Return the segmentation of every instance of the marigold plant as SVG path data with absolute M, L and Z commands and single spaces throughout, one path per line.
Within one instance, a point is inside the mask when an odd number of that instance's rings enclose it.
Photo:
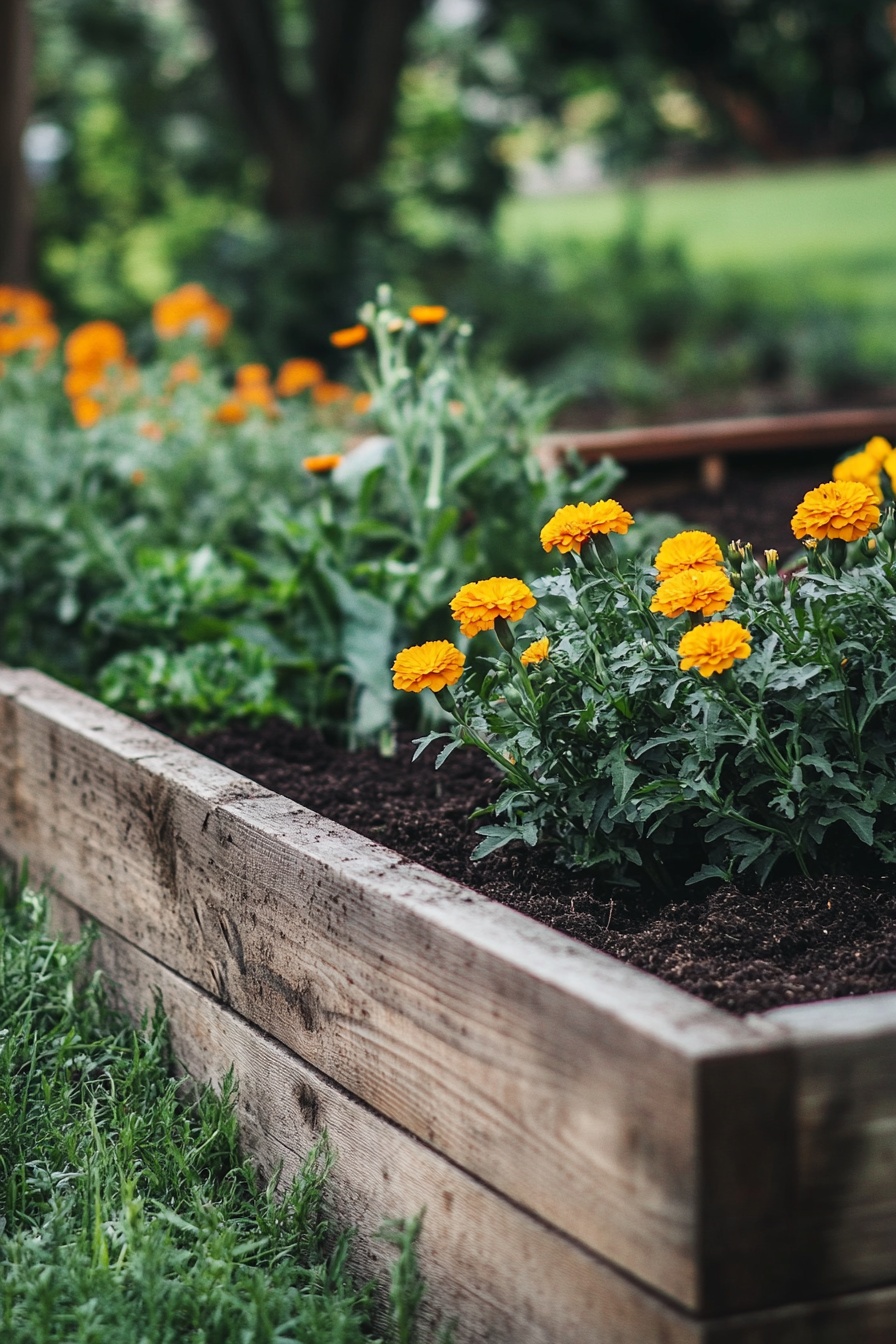
M 663 543 L 653 563 L 608 549 L 607 535 L 563 534 L 571 544 L 553 574 L 530 584 L 537 604 L 520 613 L 520 626 L 498 626 L 491 653 L 472 660 L 455 686 L 439 689 L 438 700 L 454 726 L 421 739 L 418 750 L 447 737 L 440 759 L 456 746 L 470 743 L 486 753 L 505 779 L 492 824 L 482 827 L 478 856 L 511 841 L 548 844 L 561 861 L 594 869 L 597 881 L 673 893 L 689 882 L 768 878 L 772 872 L 814 874 L 896 861 L 896 567 L 896 517 L 890 504 L 881 512 L 868 486 L 843 480 L 811 490 L 795 512 L 794 530 L 806 539 L 803 563 L 781 574 L 774 550 L 759 565 L 748 546 L 719 547 L 709 534 L 686 531 Z M 599 517 L 610 500 L 587 506 Z

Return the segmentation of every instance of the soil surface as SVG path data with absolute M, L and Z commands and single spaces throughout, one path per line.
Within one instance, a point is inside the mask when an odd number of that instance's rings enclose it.
M 266 786 L 398 852 L 546 924 L 647 971 L 733 1013 L 745 1014 L 784 1005 L 896 989 L 896 879 L 837 878 L 777 881 L 760 893 L 729 886 L 662 905 L 628 897 L 611 900 L 594 877 L 555 868 L 546 854 L 514 844 L 476 864 L 469 857 L 478 840 L 469 814 L 495 797 L 497 776 L 480 754 L 460 748 L 436 773 L 432 749 L 414 764 L 409 738 L 401 740 L 395 758 L 383 758 L 373 749 L 349 753 L 314 734 L 274 720 L 257 730 L 239 724 L 189 741 L 196 749 Z

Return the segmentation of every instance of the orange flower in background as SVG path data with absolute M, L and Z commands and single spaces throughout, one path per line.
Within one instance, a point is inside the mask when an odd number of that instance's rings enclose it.
M 724 610 L 734 596 L 734 589 L 723 570 L 716 568 L 700 570 L 693 569 L 680 572 L 661 583 L 649 609 L 672 619 L 687 613 L 698 613 L 708 616 Z
M 343 459 L 343 454 L 334 453 L 314 455 L 302 459 L 302 465 L 304 469 L 314 474 L 328 473 L 337 468 Z
M 544 637 L 531 643 L 520 655 L 520 662 L 524 665 L 530 665 L 537 664 L 548 658 L 550 643 L 548 638 Z
M 221 304 L 200 284 L 194 282 L 185 284 L 156 301 L 153 307 L 152 319 L 155 332 L 160 339 L 167 340 L 186 335 L 197 335 L 209 346 L 219 345 L 231 324 L 231 311 Z
M 368 413 L 372 405 L 373 399 L 372 395 L 368 392 L 359 392 L 353 397 L 352 408 L 353 412 L 358 415 L 363 415 Z
M 188 355 L 174 363 L 171 367 L 167 382 L 170 389 L 182 384 L 198 382 L 201 377 L 201 367 L 195 356 Z
M 361 344 L 367 339 L 368 329 L 364 324 L 359 323 L 349 327 L 337 330 L 331 333 L 329 338 L 332 345 L 337 348 L 349 348 Z
M 837 539 L 849 542 L 860 539 L 880 523 L 880 513 L 873 491 L 864 483 L 849 481 L 831 481 L 823 484 L 807 493 L 792 518 L 792 529 L 798 540 L 807 536 L 817 540 Z
M 90 395 L 75 396 L 71 401 L 71 409 L 76 422 L 80 428 L 85 429 L 93 427 L 101 418 L 103 413 L 102 403 Z
M 836 464 L 833 469 L 833 478 L 835 482 L 852 481 L 866 485 L 871 491 L 877 501 L 883 500 L 883 493 L 880 483 L 880 473 L 886 457 L 880 458 L 877 454 L 864 449 L 847 457 Z
M 352 389 L 345 384 L 334 382 L 325 381 L 315 385 L 312 389 L 312 397 L 315 403 L 320 406 L 325 406 L 347 401 L 352 397 Z
M 125 334 L 117 324 L 106 320 L 96 320 L 85 323 L 74 329 L 66 339 L 64 346 L 65 362 L 72 368 L 90 368 L 102 371 L 107 365 L 123 363 L 127 355 Z
M 226 400 L 218 406 L 213 415 L 214 422 L 224 425 L 235 425 L 243 422 L 247 417 L 248 412 L 243 402 L 234 397 Z
M 94 367 L 84 367 L 70 370 L 65 376 L 63 382 L 63 388 L 68 398 L 74 398 L 93 390 L 102 385 L 103 379 L 103 372 Z
M 662 581 L 688 569 L 702 569 L 713 568 L 721 564 L 723 560 L 722 552 L 715 538 L 707 532 L 698 530 L 685 530 L 667 539 L 661 545 L 654 560 L 654 565 L 658 572 L 658 580 Z
M 263 386 L 268 386 L 270 382 L 270 372 L 266 365 L 259 363 L 249 363 L 238 367 L 235 374 L 235 382 L 237 387 L 241 388 Z
M 880 466 L 893 451 L 893 446 L 884 436 L 873 436 L 866 444 L 863 451 L 869 454 L 874 461 Z
M 138 487 L 144 484 L 147 478 L 146 473 L 144 470 L 138 468 L 131 472 L 130 480 L 132 485 Z
M 540 537 L 543 549 L 548 552 L 555 547 L 563 554 L 573 551 L 580 553 L 582 545 L 593 535 L 625 534 L 634 522 L 633 516 L 612 498 L 591 504 L 581 502 L 576 505 L 567 505 L 560 508 L 541 530 Z
M 678 648 L 681 670 L 687 671 L 695 667 L 703 677 L 723 673 L 731 668 L 736 660 L 750 657 L 752 634 L 736 620 L 724 620 L 699 625 L 688 631 L 681 638 Z
M 164 435 L 164 431 L 160 425 L 152 421 L 148 421 L 138 425 L 138 432 L 141 436 L 153 441 L 161 441 Z
M 398 653 L 392 666 L 394 688 L 416 694 L 427 688 L 437 692 L 457 682 L 462 674 L 465 661 L 465 655 L 448 641 L 438 640 L 407 648 Z
M 409 317 L 419 325 L 435 325 L 443 321 L 448 316 L 448 309 L 441 305 L 414 305 L 409 310 Z
M 325 372 L 323 366 L 316 360 L 304 358 L 293 358 L 284 362 L 279 370 L 274 388 L 280 397 L 289 397 L 297 395 L 308 388 L 325 381 Z
M 493 629 L 495 621 L 500 617 L 508 621 L 517 621 L 536 604 L 536 599 L 524 582 L 516 578 L 498 577 L 465 584 L 451 601 L 450 608 L 464 635 L 470 637 L 480 632 Z
M 52 316 L 52 306 L 44 297 L 35 291 L 9 285 L 0 285 L 0 317 L 10 317 L 15 323 L 30 324 L 47 323 Z

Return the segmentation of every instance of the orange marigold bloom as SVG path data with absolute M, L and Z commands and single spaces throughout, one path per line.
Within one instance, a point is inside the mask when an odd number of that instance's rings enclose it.
M 866 444 L 863 451 L 869 454 L 876 462 L 880 466 L 893 451 L 893 446 L 884 436 L 873 436 Z
M 270 382 L 270 372 L 266 365 L 259 363 L 248 363 L 238 367 L 235 374 L 235 382 L 237 387 L 241 388 L 268 386 Z
M 0 322 L 0 354 L 13 354 L 23 350 L 35 350 L 45 355 L 57 345 L 59 340 L 59 328 L 51 321 L 35 321 L 27 320 L 8 323 Z
M 326 378 L 323 366 L 316 360 L 304 358 L 293 358 L 284 362 L 279 370 L 274 388 L 280 397 L 288 397 L 296 395 L 308 388 L 323 382 Z
M 723 610 L 734 597 L 734 589 L 725 573 L 719 568 L 699 570 L 686 570 L 678 573 L 661 583 L 651 604 L 650 611 L 659 612 L 671 619 L 687 613 L 701 613 L 708 616 Z
M 48 300 L 35 291 L 10 285 L 0 285 L 0 315 L 10 315 L 16 322 L 28 324 L 48 322 L 52 315 L 52 307 Z
M 409 310 L 409 317 L 419 325 L 435 325 L 443 321 L 448 315 L 447 307 L 440 305 L 414 305 Z
M 546 636 L 540 639 L 532 642 L 520 655 L 520 662 L 524 665 L 538 664 L 548 658 L 549 653 L 550 641 Z
M 885 459 L 880 459 L 865 448 L 838 462 L 833 469 L 833 478 L 835 482 L 850 481 L 857 481 L 869 488 L 877 501 L 884 499 L 880 483 L 880 473 Z
M 749 658 L 751 651 L 752 634 L 737 621 L 728 619 L 699 625 L 684 633 L 678 645 L 681 670 L 686 671 L 696 667 L 703 677 L 722 673 L 730 669 L 736 660 Z
M 715 538 L 709 533 L 699 530 L 686 530 L 666 539 L 661 545 L 654 560 L 654 565 L 658 572 L 657 577 L 660 582 L 688 569 L 707 569 L 721 565 L 723 558 L 721 550 Z
M 625 534 L 634 522 L 633 516 L 613 499 L 598 500 L 595 504 L 581 503 L 560 507 L 541 530 L 540 537 L 544 551 L 549 551 L 556 547 L 563 554 L 573 551 L 580 553 L 582 545 L 592 536 L 612 533 Z
M 451 601 L 450 605 L 453 616 L 459 622 L 462 633 L 470 637 L 482 631 L 492 630 L 496 619 L 500 617 L 509 621 L 519 620 L 525 612 L 535 606 L 536 600 L 527 585 L 518 578 L 497 577 L 465 584 Z
M 337 330 L 331 333 L 329 338 L 332 345 L 337 348 L 347 348 L 362 344 L 367 339 L 368 329 L 364 324 L 359 323 L 349 327 Z
M 353 397 L 352 408 L 353 412 L 358 415 L 365 415 L 370 409 L 373 401 L 372 394 L 368 392 L 359 392 Z
M 209 345 L 218 345 L 229 328 L 231 319 L 230 309 L 219 303 L 200 283 L 187 283 L 157 300 L 153 307 L 152 319 L 154 328 L 160 339 L 173 339 L 186 334 L 198 335 Z
M 168 387 L 172 388 L 182 384 L 198 382 L 201 377 L 201 366 L 194 355 L 188 355 L 172 364 L 168 378 Z
M 352 389 L 345 384 L 334 382 L 325 381 L 315 385 L 312 389 L 312 397 L 315 403 L 320 406 L 325 406 L 349 400 L 352 396 Z
M 448 641 L 438 640 L 407 648 L 398 653 L 392 666 L 394 688 L 416 694 L 426 688 L 437 692 L 458 681 L 462 674 L 465 661 L 465 655 Z
M 152 421 L 148 421 L 138 425 L 138 433 L 142 436 L 153 441 L 159 441 L 163 438 L 164 432 L 162 428 L 158 423 Z
M 145 470 L 138 468 L 133 470 L 130 477 L 131 484 L 138 487 L 144 484 L 147 478 Z
M 65 340 L 64 351 L 66 363 L 73 368 L 89 367 L 101 369 L 110 364 L 122 363 L 127 355 L 125 334 L 117 324 L 106 320 L 89 321 L 74 329 Z
M 235 397 L 245 405 L 259 407 L 269 412 L 276 411 L 276 403 L 273 391 L 269 385 L 260 384 L 239 385 L 235 390 Z
M 817 540 L 838 539 L 848 542 L 860 539 L 880 523 L 880 513 L 873 492 L 867 485 L 852 481 L 831 481 L 808 492 L 794 514 L 792 525 L 794 534 L 798 539 L 808 536 Z
M 101 386 L 103 382 L 103 373 L 94 366 L 85 366 L 69 370 L 64 377 L 63 384 L 64 391 L 68 397 L 73 398 L 80 396 Z
M 102 416 L 103 412 L 102 404 L 95 398 L 88 395 L 82 395 L 72 398 L 71 407 L 76 423 L 83 429 L 89 428 L 96 424 Z
M 334 453 L 314 455 L 302 459 L 302 466 L 311 473 L 329 473 L 339 465 L 343 459 L 343 454 Z
M 229 398 L 219 405 L 215 412 L 213 418 L 217 423 L 225 425 L 235 425 L 243 422 L 247 416 L 247 410 L 242 401 L 235 398 Z

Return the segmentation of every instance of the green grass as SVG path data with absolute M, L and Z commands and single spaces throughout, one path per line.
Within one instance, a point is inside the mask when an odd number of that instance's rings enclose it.
M 683 243 L 693 264 L 703 271 L 733 270 L 753 274 L 768 282 L 768 290 L 788 300 L 809 291 L 816 299 L 867 311 L 871 315 L 896 319 L 896 164 L 886 164 L 780 169 L 651 183 L 644 191 L 645 228 L 648 241 L 675 239 Z M 599 249 L 622 230 L 627 203 L 621 190 L 611 190 L 561 198 L 514 198 L 507 203 L 500 218 L 500 237 L 511 255 L 555 249 L 562 255 L 570 243 L 584 249 Z
M 283 1198 L 258 1184 L 253 1167 L 240 1153 L 230 1079 L 219 1094 L 205 1088 L 190 1098 L 173 1078 L 162 1011 L 139 1032 L 109 1009 L 97 978 L 81 986 L 86 945 L 65 946 L 47 936 L 41 898 L 5 887 L 0 916 L 0 1338 L 6 1344 L 341 1344 L 411 1344 L 421 1288 L 414 1257 L 415 1224 L 385 1230 L 399 1247 L 387 1330 L 376 1323 L 372 1285 L 356 1285 L 345 1267 L 350 1238 L 327 1227 L 321 1204 L 328 1165 L 326 1152 L 317 1152 Z

